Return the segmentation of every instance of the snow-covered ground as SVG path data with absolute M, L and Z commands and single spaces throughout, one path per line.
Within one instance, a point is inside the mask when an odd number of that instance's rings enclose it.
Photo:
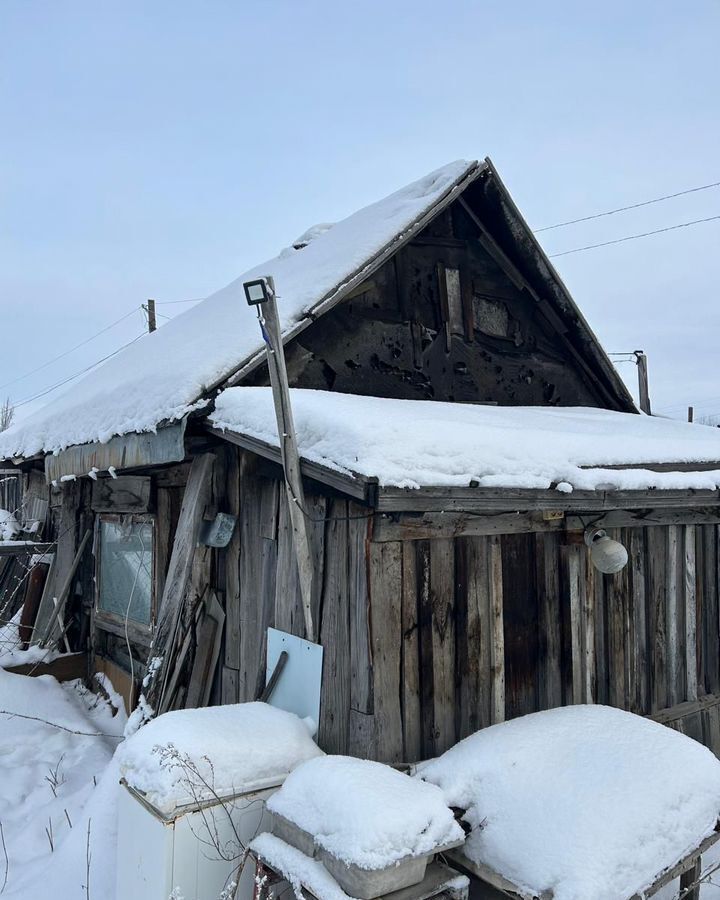
M 3 900 L 85 900 L 89 897 L 114 898 L 117 768 L 111 760 L 124 732 L 125 716 L 120 712 L 113 716 L 112 706 L 76 682 L 60 684 L 50 676 L 33 678 L 11 674 L 0 668 L 0 892 Z M 89 873 L 90 892 L 85 891 Z
M 515 828 L 508 846 L 527 850 L 520 863 L 542 873 L 558 861 L 552 851 L 562 817 L 574 815 L 575 826 L 560 837 L 571 857 L 561 864 L 599 879 L 599 893 L 589 891 L 586 884 L 556 895 L 581 900 L 596 896 L 609 900 L 623 897 L 609 881 L 608 856 L 622 857 L 630 867 L 659 852 L 668 852 L 698 837 L 692 831 L 710 823 L 718 794 L 717 765 L 708 752 L 676 733 L 633 716 L 632 733 L 610 721 L 621 712 L 597 708 L 601 724 L 588 706 L 555 711 L 551 730 L 557 740 L 551 752 L 542 752 L 526 719 L 508 723 L 496 738 L 498 731 L 487 729 L 422 769 L 423 776 L 438 783 L 448 801 L 463 803 L 479 799 L 491 818 L 501 798 L 511 792 L 524 796 L 524 804 L 508 807 L 515 820 L 500 822 L 500 828 Z M 122 744 L 126 716 L 76 682 L 61 685 L 51 677 L 30 678 L 0 671 L 0 900 L 132 900 L 115 894 L 116 805 L 121 757 L 133 758 L 135 751 L 113 754 Z M 329 796 L 327 814 L 353 835 L 353 821 L 342 820 L 343 788 L 336 783 L 344 764 L 324 783 L 313 775 L 333 768 L 332 757 L 307 761 L 308 777 L 295 777 L 294 803 L 307 788 Z M 720 871 L 702 884 L 701 900 L 720 900 Z M 627 816 L 621 811 L 641 793 L 647 818 Z M 480 832 L 487 848 L 497 835 L 496 822 L 486 822 Z M 704 871 L 720 865 L 720 848 L 715 848 L 704 857 Z M 306 798 L 304 812 L 322 818 L 324 806 Z M 656 895 L 662 900 L 672 900 L 679 895 L 677 882 Z M 409 798 L 400 790 L 395 825 L 400 823 Z M 626 767 L 640 739 L 643 747 L 639 766 Z M 554 765 L 565 773 L 561 785 L 554 784 L 547 771 Z M 396 791 L 383 789 L 383 804 L 391 803 Z M 532 839 L 526 826 L 531 820 L 541 825 Z M 322 890 L 323 871 L 308 872 Z M 211 752 L 213 728 L 207 726 L 207 752 Z M 342 898 L 329 884 L 326 900 Z M 602 763 L 598 749 L 615 749 Z M 578 716 L 588 719 L 581 730 L 572 719 Z M 367 773 L 349 773 L 363 785 Z M 387 777 L 395 780 L 407 777 L 393 771 Z M 111 699 L 121 708 L 121 699 L 111 694 Z M 583 770 L 587 777 L 580 781 L 575 776 Z

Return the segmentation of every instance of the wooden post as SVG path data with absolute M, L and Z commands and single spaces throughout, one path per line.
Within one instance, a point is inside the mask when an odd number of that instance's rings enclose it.
M 639 395 L 639 403 L 641 411 L 651 416 L 651 407 L 649 393 L 648 373 L 647 356 L 643 351 L 639 350 L 635 352 L 638 371 Z
M 155 332 L 157 327 L 156 322 L 156 301 L 153 299 L 148 299 L 147 303 L 148 325 L 148 329 L 149 333 Z
M 306 638 L 313 643 L 316 639 L 312 615 L 312 605 L 313 565 L 304 493 L 300 468 L 300 462 L 290 401 L 288 379 L 274 285 L 272 279 L 268 278 L 269 298 L 257 308 L 266 344 L 268 365 L 275 409 L 283 468 L 295 549 L 298 563 L 299 583 L 304 615 Z
M 692 406 L 688 406 L 688 421 L 689 423 L 693 423 L 694 419 L 694 407 Z

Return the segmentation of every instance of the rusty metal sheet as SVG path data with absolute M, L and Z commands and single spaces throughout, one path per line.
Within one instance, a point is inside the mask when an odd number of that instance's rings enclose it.
M 45 479 L 48 484 L 72 476 L 84 476 L 94 470 L 105 473 L 111 466 L 118 471 L 126 469 L 147 467 L 182 461 L 185 457 L 184 437 L 186 422 L 184 418 L 178 422 L 161 428 L 157 432 L 133 433 L 114 437 L 105 443 L 93 443 L 70 447 L 56 454 L 50 454 L 45 457 Z

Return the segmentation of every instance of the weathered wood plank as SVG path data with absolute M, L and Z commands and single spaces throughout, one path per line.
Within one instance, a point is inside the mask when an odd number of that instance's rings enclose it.
M 628 577 L 626 568 L 614 575 L 605 576 L 607 604 L 609 700 L 611 705 L 624 709 L 628 708 L 628 668 L 627 664 L 628 622 Z M 612 539 L 621 539 L 620 535 L 612 531 L 607 534 Z
M 379 489 L 376 506 L 377 512 L 473 511 L 477 512 L 551 510 L 589 512 L 648 508 L 648 491 L 575 491 L 570 495 L 551 490 L 500 489 L 465 487 L 432 487 L 413 489 L 387 487 Z M 720 497 L 720 492 L 709 490 L 662 490 L 662 504 L 664 509 L 717 507 Z
M 107 477 L 99 478 L 93 482 L 91 505 L 92 509 L 97 512 L 140 513 L 148 511 L 150 499 L 151 481 L 150 476 L 119 476 L 115 478 Z
M 666 608 L 667 667 L 668 689 L 668 704 L 674 705 L 683 699 L 684 665 L 680 644 L 681 622 L 682 583 L 684 583 L 684 572 L 680 571 L 679 562 L 680 546 L 680 534 L 678 526 L 670 526 L 667 530 L 667 587 Z
M 490 724 L 491 642 L 489 579 L 489 543 L 487 538 L 481 536 L 459 539 L 457 550 L 458 578 L 457 617 L 458 738 L 462 738 Z
M 581 568 L 582 556 L 585 551 L 584 546 L 573 544 L 563 548 L 566 570 L 566 582 L 568 591 L 570 631 L 572 703 L 580 703 L 584 701 L 583 690 L 583 645 L 582 610 L 584 603 L 584 593 L 585 583 L 581 575 Z
M 646 534 L 647 547 L 649 635 L 652 665 L 651 670 L 651 707 L 653 712 L 668 707 L 667 673 L 666 602 L 666 568 L 667 562 L 665 529 L 658 527 L 649 527 Z
M 395 514 L 377 514 L 372 538 L 377 541 L 396 540 L 429 540 L 440 538 L 489 535 L 494 534 L 583 532 L 585 519 L 570 512 L 560 519 L 546 517 L 542 509 L 530 511 L 521 511 L 483 515 L 457 511 L 442 510 Z M 720 513 L 715 508 L 690 508 L 654 509 L 644 508 L 611 510 L 593 522 L 597 528 L 643 528 L 654 525 L 707 525 L 720 523 Z
M 419 633 L 419 618 L 415 545 L 410 541 L 402 543 L 402 642 L 401 655 L 402 677 L 401 681 L 404 760 L 408 762 L 421 760 L 422 754 Z
M 351 699 L 351 707 L 360 713 L 369 714 L 373 712 L 373 680 L 370 626 L 370 606 L 368 590 L 369 529 L 371 525 L 371 520 L 360 517 L 364 511 L 357 504 L 348 504 L 352 517 L 348 523 L 348 557 L 350 604 Z
M 323 651 L 323 674 L 321 692 L 321 709 L 319 735 L 319 744 L 327 753 L 347 753 L 349 733 L 349 715 L 351 703 L 350 666 L 350 614 L 348 572 L 348 539 L 347 502 L 342 501 L 332 504 L 333 517 L 328 521 L 325 534 L 326 559 L 322 603 L 322 619 L 318 623 Z
M 697 647 L 696 570 L 695 526 L 684 526 L 684 617 L 685 629 L 684 638 L 685 662 L 685 699 L 690 700 L 696 699 L 698 694 Z
M 400 665 L 398 649 L 402 640 L 401 598 L 402 590 L 402 548 L 400 543 L 372 544 L 369 549 L 369 585 L 371 609 L 374 689 L 374 713 L 377 741 L 377 759 L 384 762 L 398 762 L 402 760 L 403 746 L 402 713 L 400 703 Z
M 537 535 L 535 540 L 536 580 L 538 595 L 539 621 L 539 666 L 538 679 L 539 709 L 548 709 L 560 706 L 562 702 L 561 659 L 561 621 L 560 574 L 559 541 L 555 535 Z
M 651 637 L 648 632 L 647 601 L 647 594 L 648 575 L 646 562 L 647 558 L 644 531 L 633 529 L 628 532 L 630 592 L 632 600 L 632 629 L 633 641 L 631 654 L 633 678 L 635 689 L 632 711 L 641 714 L 649 713 L 651 708 L 649 668 L 650 662 L 649 648 Z
M 240 667 L 240 593 L 239 566 L 241 535 L 242 528 L 239 520 L 240 512 L 240 461 L 238 451 L 228 453 L 227 463 L 226 484 L 228 512 L 239 518 L 225 553 L 226 566 L 225 577 L 225 617 L 224 666 L 236 672 Z M 229 679 L 230 691 L 237 689 L 238 681 L 237 677 Z M 223 687 L 223 697 L 225 692 Z
M 703 665 L 705 689 L 708 693 L 720 692 L 720 619 L 718 583 L 718 559 L 717 526 L 707 525 L 701 528 L 703 548 L 703 564 L 702 573 L 703 595 L 702 627 L 703 645 Z
M 505 720 L 505 668 L 503 601 L 503 579 L 501 546 L 500 539 L 496 536 L 491 536 L 489 540 L 489 562 L 490 614 L 491 638 L 491 667 L 492 671 L 491 692 L 491 721 L 494 725 Z
M 148 702 L 153 709 L 159 708 L 171 670 L 172 660 L 182 613 L 182 606 L 190 577 L 204 510 L 210 496 L 214 454 L 206 453 L 194 458 L 185 492 L 167 574 L 158 620 L 151 658 L 148 663 L 148 671 L 153 673 L 146 695 Z
M 455 565 L 454 542 L 449 539 L 439 539 L 430 542 L 430 584 L 432 615 L 431 631 L 432 635 L 432 656 L 434 743 L 434 753 L 439 755 L 455 743 Z
M 596 612 L 594 584 L 596 576 L 596 571 L 589 559 L 589 555 L 585 551 L 580 558 L 580 584 L 581 606 L 582 644 L 582 697 L 584 703 L 593 704 L 597 699 L 597 685 L 595 649 Z

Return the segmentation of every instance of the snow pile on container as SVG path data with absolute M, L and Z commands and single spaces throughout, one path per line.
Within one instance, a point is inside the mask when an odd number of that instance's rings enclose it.
M 287 779 L 280 790 L 268 800 L 267 808 L 312 835 L 316 843 L 339 860 L 364 869 L 383 869 L 406 857 L 416 857 L 431 853 L 438 847 L 462 840 L 464 835 L 445 802 L 441 790 L 380 763 L 340 756 L 328 756 L 312 760 L 297 768 Z
M 718 463 L 720 459 L 720 429 L 652 417 L 591 408 L 494 406 L 362 396 L 306 389 L 292 389 L 291 398 L 299 448 L 302 457 L 340 472 L 378 478 L 380 485 L 415 489 L 427 486 L 466 486 L 546 489 L 563 482 L 567 490 L 650 489 L 716 489 L 720 483 L 720 469 L 694 472 L 654 471 L 642 466 L 663 463 Z M 277 445 L 277 429 L 270 387 L 229 387 L 218 396 L 210 420 L 216 428 L 227 429 Z
M 295 715 L 260 702 L 247 703 L 169 712 L 151 721 L 126 741 L 118 752 L 121 773 L 128 785 L 143 793 L 151 804 L 166 815 L 184 803 L 210 799 L 214 796 L 226 797 L 247 786 L 281 779 L 301 763 L 323 754 L 309 734 L 312 727 Z
M 532 894 L 551 891 L 555 900 L 621 900 L 646 889 L 665 868 L 676 863 L 714 831 L 720 812 L 720 761 L 702 745 L 657 723 L 616 709 L 600 706 L 571 706 L 528 715 L 475 733 L 420 769 L 417 777 L 442 788 L 447 804 L 467 810 L 465 818 L 472 828 L 462 851 L 471 861 L 488 866 Z

